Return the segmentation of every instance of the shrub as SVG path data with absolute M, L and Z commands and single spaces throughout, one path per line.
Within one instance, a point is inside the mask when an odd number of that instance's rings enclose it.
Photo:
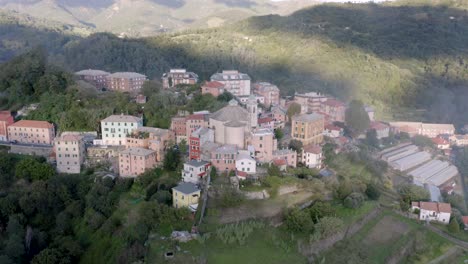
M 452 218 L 448 226 L 448 231 L 452 233 L 458 233 L 460 230 L 460 226 L 457 220 L 455 219 L 457 218 Z
M 368 186 L 367 184 L 366 192 L 365 192 L 368 198 L 372 200 L 378 200 L 381 194 L 380 190 L 379 190 L 375 184 L 369 184 Z
M 287 214 L 285 218 L 285 224 L 288 230 L 292 232 L 298 232 L 296 233 L 302 232 L 307 233 L 313 231 L 314 224 L 311 217 L 308 213 L 309 212 L 299 210 L 298 208 L 295 208 L 290 211 Z
M 345 207 L 355 209 L 355 208 L 359 208 L 363 204 L 364 200 L 364 196 L 360 193 L 354 192 L 345 198 L 344 203 L 343 203 Z

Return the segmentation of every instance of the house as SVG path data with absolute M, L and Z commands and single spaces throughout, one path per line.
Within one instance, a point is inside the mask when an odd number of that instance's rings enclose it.
M 291 128 L 291 135 L 293 139 L 301 141 L 303 145 L 314 144 L 320 144 L 323 142 L 324 122 L 324 116 L 317 114 L 313 113 L 311 114 L 305 114 L 297 115 L 292 117 Z
M 297 159 L 298 159 L 296 151 L 295 151 L 291 149 L 279 149 L 274 151 L 273 152 L 273 160 L 281 159 L 285 160 L 288 166 L 295 167 L 297 166 Z
M 324 135 L 333 138 L 337 138 L 344 135 L 344 129 L 340 127 L 336 126 L 332 124 L 328 124 L 324 126 Z
M 156 152 L 152 150 L 141 148 L 127 148 L 119 153 L 119 172 L 121 177 L 135 177 L 145 172 L 146 170 L 154 168 L 156 165 Z
M 332 122 L 344 122 L 345 120 L 345 115 L 346 107 L 345 103 L 336 99 L 335 99 L 330 98 L 325 101 L 321 103 L 321 112 L 322 112 L 328 116 Z
M 446 150 L 450 149 L 450 145 L 449 141 L 441 137 L 436 137 L 431 139 L 434 144 L 437 148 L 442 150 Z
M 369 129 L 371 130 L 375 130 L 376 132 L 377 138 L 380 139 L 384 138 L 389 137 L 390 127 L 387 125 L 381 122 L 376 121 L 372 121 L 371 120 Z
M 187 85 L 192 85 L 197 83 L 198 81 L 198 75 L 193 72 L 187 72 L 186 69 L 170 69 L 169 73 L 164 73 L 162 77 L 162 84 L 164 89 L 172 88 L 178 85 L 184 84 Z
M 436 124 L 416 122 L 390 122 L 390 126 L 397 132 L 407 132 L 410 136 L 419 135 L 426 136 L 430 138 L 434 138 L 440 135 L 446 135 L 450 136 L 455 134 L 455 128 L 453 124 Z
M 284 127 L 284 123 L 288 122 L 287 121 L 287 110 L 280 106 L 273 106 L 271 109 L 271 111 L 273 118 L 275 121 L 275 127 Z
M 172 144 L 175 140 L 175 134 L 172 130 L 150 127 L 143 127 L 145 126 L 134 129 L 134 130 L 126 136 L 125 143 L 126 148 L 136 147 L 140 148 L 144 148 L 156 151 L 156 162 L 162 162 L 164 158 L 165 153 L 170 144 Z
M 206 144 L 208 142 L 214 142 L 214 130 L 209 128 L 204 127 L 200 127 L 200 128 L 193 132 L 189 139 L 189 160 L 201 160 L 202 158 L 201 151 L 202 153 L 202 146 Z
M 263 103 L 267 108 L 273 105 L 279 105 L 280 95 L 280 91 L 278 87 L 277 86 L 267 82 L 258 82 L 253 84 L 254 89 L 254 93 L 255 93 L 264 97 L 264 103 Z
M 212 166 L 216 168 L 218 172 L 225 172 L 234 171 L 236 167 L 236 161 L 238 153 L 238 147 L 235 145 L 222 145 L 212 150 L 211 155 L 211 162 Z
M 210 167 L 210 163 L 208 162 L 202 161 L 192 160 L 184 163 L 184 167 L 182 171 L 182 180 L 185 182 L 190 182 L 196 184 L 198 184 L 206 175 L 209 171 Z
M 106 76 L 107 82 L 107 88 L 114 91 L 129 92 L 133 91 L 140 90 L 147 79 L 145 75 L 133 72 L 115 72 L 117 73 L 110 74 Z
M 237 179 L 240 180 L 246 180 L 248 176 L 248 173 L 244 171 L 238 171 L 237 169 L 236 173 Z
M 171 120 L 170 130 L 174 131 L 176 138 L 176 143 L 180 143 L 182 140 L 186 140 L 187 142 L 187 137 L 186 128 L 187 130 L 186 123 L 186 117 L 184 116 L 175 116 L 177 117 L 172 117 Z
M 220 73 L 216 73 L 211 76 L 211 81 L 216 81 L 224 84 L 224 90 L 231 93 L 235 96 L 242 96 L 251 94 L 251 80 L 250 76 L 244 73 L 240 73 L 239 71 L 235 70 L 225 70 Z
M 280 171 L 286 171 L 288 165 L 286 160 L 281 158 L 277 158 L 277 159 L 272 160 L 272 164 L 278 167 Z
M 419 219 L 425 221 L 434 221 L 439 222 L 444 224 L 448 224 L 450 220 L 451 212 L 451 205 L 448 203 L 428 202 L 424 202 L 412 202 L 412 207 L 413 213 L 416 209 L 419 210 Z
M 245 172 L 248 174 L 255 174 L 256 172 L 256 162 L 254 158 L 253 159 L 250 155 L 243 153 L 241 153 L 237 155 L 236 162 L 236 171 L 240 171 Z
M 249 95 L 235 96 L 236 100 L 240 102 L 241 105 L 246 105 L 252 97 L 257 103 L 264 104 L 265 100 L 265 99 L 263 96 L 255 94 L 251 94 Z
M 208 81 L 201 85 L 201 91 L 202 95 L 205 94 L 210 94 L 214 96 L 214 97 L 218 97 L 219 95 L 223 94 L 225 90 L 224 89 L 225 85 L 223 83 L 216 81 Z
M 81 167 L 84 163 L 86 152 L 85 146 L 84 137 L 77 133 L 63 133 L 60 137 L 56 138 L 54 142 L 55 152 L 56 158 L 57 170 L 59 173 L 78 174 L 81 172 Z
M 468 146 L 468 135 L 454 135 L 450 137 L 450 141 L 453 145 L 461 147 L 462 146 Z
M 55 130 L 54 125 L 50 123 L 45 121 L 27 120 L 21 120 L 12 124 L 7 127 L 8 133 L 8 140 L 11 142 L 15 142 L 27 144 L 48 145 L 52 145 L 55 137 Z
M 462 220 L 464 225 L 464 230 L 468 230 L 468 216 L 462 216 Z
M 193 213 L 197 210 L 200 197 L 201 193 L 200 189 L 194 184 L 190 182 L 184 182 L 177 185 L 177 186 L 172 188 L 173 207 L 178 208 L 185 208 L 183 207 L 189 208 Z
M 275 123 L 273 118 L 268 116 L 266 117 L 262 117 L 258 118 L 258 127 L 261 128 L 265 129 L 269 129 L 273 130 L 275 127 Z
M 0 141 L 8 141 L 8 132 L 7 128 L 14 123 L 14 119 L 10 111 L 0 111 Z
M 303 147 L 302 154 L 302 162 L 306 167 L 320 169 L 322 166 L 322 149 L 319 145 L 307 145 Z
M 303 94 L 296 93 L 294 96 L 294 102 L 298 103 L 301 107 L 301 114 L 303 114 L 313 112 L 317 112 L 321 111 L 322 103 L 329 99 L 328 98 L 328 97 L 322 94 L 315 92 L 311 92 Z
M 126 140 L 126 136 L 131 133 L 136 129 L 143 126 L 143 119 L 138 117 L 127 115 L 120 114 L 122 115 L 112 115 L 102 120 L 101 121 L 101 128 L 102 140 L 104 145 L 125 145 Z
M 84 70 L 76 72 L 75 73 L 75 74 L 79 79 L 87 82 L 91 84 L 97 88 L 98 89 L 107 88 L 107 76 L 111 74 L 108 72 L 103 71 L 99 70 L 87 69 L 89 70 Z

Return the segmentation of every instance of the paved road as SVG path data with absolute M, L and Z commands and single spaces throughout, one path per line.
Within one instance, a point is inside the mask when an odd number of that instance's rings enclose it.
M 13 143 L 5 141 L 0 141 L 0 145 L 3 146 L 9 146 L 7 147 L 16 146 L 33 147 L 52 147 L 52 145 L 48 145 L 34 144 L 17 143 Z

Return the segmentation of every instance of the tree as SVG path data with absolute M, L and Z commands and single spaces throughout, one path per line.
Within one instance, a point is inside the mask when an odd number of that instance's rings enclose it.
M 398 191 L 400 195 L 401 199 L 401 207 L 404 211 L 408 210 L 412 201 L 424 201 L 428 200 L 430 196 L 428 191 L 422 187 L 412 184 L 406 184 L 402 186 L 401 186 Z
M 234 97 L 230 92 L 225 91 L 217 97 L 217 100 L 223 102 L 228 102 L 235 98 Z
M 284 133 L 282 129 L 280 128 L 278 128 L 274 130 L 275 134 L 275 138 L 279 141 L 280 140 L 284 137 Z
M 336 210 L 334 208 L 330 203 L 318 201 L 313 204 L 308 210 L 309 214 L 313 221 L 317 223 L 320 219 L 326 216 L 330 216 L 334 215 Z
M 353 136 L 357 136 L 361 134 L 369 128 L 370 122 L 369 116 L 365 109 L 364 105 L 361 101 L 353 100 L 349 105 L 348 109 L 346 110 L 345 117 L 345 122 L 347 126 L 352 132 Z
M 321 218 L 318 223 L 314 226 L 316 232 L 320 233 L 322 239 L 330 236 L 340 231 L 341 231 L 344 226 L 344 222 L 339 218 L 335 217 L 327 217 L 329 216 Z
M 289 143 L 289 148 L 290 148 L 298 153 L 301 153 L 303 147 L 303 143 L 301 141 L 294 139 L 292 139 Z
M 47 248 L 43 250 L 39 253 L 39 254 L 34 257 L 31 263 L 34 264 L 47 264 L 56 263 L 61 264 L 61 263 L 65 264 L 67 262 L 65 262 L 63 253 L 59 250 L 55 248 Z
M 144 82 L 142 88 L 142 93 L 148 98 L 149 98 L 153 95 L 159 93 L 161 89 L 161 85 L 160 83 L 153 80 L 149 80 Z
M 322 147 L 322 151 L 324 159 L 324 164 L 327 165 L 331 165 L 336 156 L 335 150 L 336 148 L 336 144 L 331 143 L 327 143 Z
M 297 114 L 300 114 L 301 112 L 301 105 L 297 103 L 291 103 L 289 107 L 288 106 L 287 114 L 289 122 L 290 122 L 292 117 Z
M 434 148 L 435 146 L 432 140 L 429 138 L 425 136 L 419 135 L 415 135 L 412 139 L 413 144 L 420 147 L 427 147 Z
M 176 171 L 181 161 L 180 154 L 179 150 L 173 147 L 170 147 L 166 152 L 163 163 L 163 168 L 168 171 Z
M 299 210 L 298 208 L 292 208 L 287 214 L 285 218 L 285 223 L 288 230 L 292 232 L 310 233 L 312 230 L 313 232 L 314 224 L 310 216 L 307 212 Z
M 278 166 L 274 165 L 275 164 L 270 164 L 267 170 L 267 174 L 270 176 L 277 176 L 282 177 L 283 175 L 283 174 Z
M 378 200 L 381 194 L 380 190 L 378 188 L 375 184 L 372 183 L 367 185 L 366 192 L 365 192 L 368 198 L 372 200 Z
M 375 148 L 379 148 L 379 139 L 377 137 L 377 133 L 375 129 L 371 129 L 366 132 L 366 138 L 365 142 L 366 144 Z
M 183 158 L 187 154 L 188 148 L 187 141 L 184 139 L 182 139 L 178 146 L 179 146 L 179 150 Z
M 6 242 L 4 249 L 5 254 L 11 258 L 11 259 L 16 260 L 18 264 L 20 259 L 24 254 L 25 252 L 23 242 L 21 237 L 15 234 L 10 236 Z
M 364 201 L 364 197 L 361 193 L 355 192 L 353 192 L 345 198 L 343 203 L 345 207 L 355 209 L 361 207 Z
M 460 230 L 460 225 L 457 220 L 456 218 L 452 218 L 448 226 L 448 231 L 451 233 L 458 233 Z

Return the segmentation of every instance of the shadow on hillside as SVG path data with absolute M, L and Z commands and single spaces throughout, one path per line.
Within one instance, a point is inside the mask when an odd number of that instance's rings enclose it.
M 288 33 L 295 33 L 302 37 L 319 36 L 327 38 L 339 45 L 352 45 L 373 53 L 380 57 L 387 59 L 402 58 L 414 58 L 421 59 L 442 54 L 458 55 L 461 53 L 468 54 L 468 14 L 466 10 L 456 9 L 440 6 L 389 6 L 373 4 L 350 4 L 336 5 L 331 4 L 327 5 L 321 5 L 298 11 L 287 17 L 281 17 L 273 15 L 260 17 L 254 17 L 248 20 L 248 28 L 258 31 L 264 30 L 281 31 Z

